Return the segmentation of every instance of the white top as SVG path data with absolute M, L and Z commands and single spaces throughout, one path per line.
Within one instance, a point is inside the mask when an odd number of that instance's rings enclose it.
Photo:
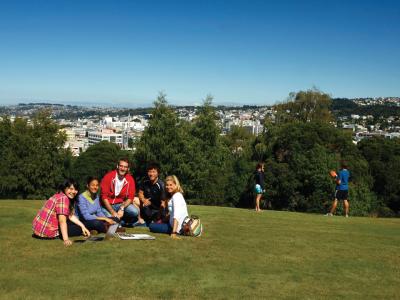
M 173 221 L 175 218 L 178 222 L 177 232 L 179 233 L 181 229 L 183 221 L 188 215 L 187 206 L 185 200 L 181 192 L 176 192 L 172 197 L 168 203 L 168 207 L 170 214 L 170 224 L 172 228 L 173 226 Z
M 115 181 L 115 196 L 118 196 L 120 193 L 124 184 L 126 179 L 125 180 L 125 176 L 122 180 L 119 179 L 118 174 L 116 174 Z

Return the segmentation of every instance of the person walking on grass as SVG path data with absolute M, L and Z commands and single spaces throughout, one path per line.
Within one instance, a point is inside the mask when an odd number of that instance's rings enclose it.
M 98 192 L 99 190 L 99 179 L 96 177 L 89 177 L 87 181 L 87 190 L 79 195 L 78 200 L 76 207 L 76 214 L 82 223 L 90 230 L 94 230 L 100 233 L 105 233 L 109 225 L 115 224 L 118 219 L 114 220 L 111 218 L 106 217 L 102 210 L 100 203 Z
M 342 162 L 340 171 L 336 175 L 336 172 L 332 171 L 330 173 L 333 179 L 335 180 L 336 184 L 335 194 L 334 198 L 330 212 L 324 216 L 333 216 L 336 210 L 338 201 L 343 201 L 344 210 L 345 214 L 345 217 L 349 217 L 349 202 L 348 195 L 349 195 L 348 191 L 349 187 L 348 186 L 350 175 L 347 164 L 346 162 Z
M 255 208 L 256 212 L 261 212 L 260 204 L 263 194 L 265 191 L 265 182 L 264 167 L 264 163 L 258 163 L 256 167 L 255 176 L 255 185 L 254 189 L 255 193 Z
M 135 195 L 135 182 L 133 178 L 129 173 L 129 160 L 124 158 L 119 160 L 116 170 L 111 171 L 106 174 L 101 181 L 101 196 L 103 204 L 103 211 L 106 217 L 115 217 L 121 219 L 121 224 L 127 226 L 133 225 L 137 219 L 140 223 L 144 223 L 144 221 L 140 219 L 139 210 L 139 199 L 134 197 Z
M 90 236 L 90 232 L 74 213 L 75 198 L 78 192 L 78 186 L 75 180 L 71 179 L 66 179 L 59 187 L 58 192 L 47 200 L 37 214 L 32 223 L 33 237 L 38 239 L 47 240 L 55 239 L 59 238 L 63 240 L 65 246 L 69 246 L 73 243 L 68 237 L 81 235 Z

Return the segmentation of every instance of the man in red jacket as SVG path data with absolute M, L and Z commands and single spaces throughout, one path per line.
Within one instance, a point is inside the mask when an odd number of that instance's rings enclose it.
M 108 172 L 103 178 L 101 182 L 101 196 L 103 204 L 103 211 L 107 217 L 116 217 L 123 220 L 123 223 L 135 223 L 139 217 L 139 201 L 135 199 L 135 182 L 133 178 L 129 173 L 129 163 L 128 159 L 120 159 L 116 170 Z

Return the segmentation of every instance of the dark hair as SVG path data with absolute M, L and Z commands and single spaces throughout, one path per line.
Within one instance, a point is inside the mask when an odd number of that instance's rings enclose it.
M 71 178 L 68 178 L 64 180 L 63 183 L 59 184 L 58 187 L 58 191 L 60 192 L 64 192 L 64 190 L 72 185 L 77 190 L 79 190 L 79 187 L 78 182 Z
M 124 157 L 122 159 L 121 157 L 118 161 L 118 164 L 122 161 L 126 162 L 128 165 L 129 167 L 130 165 L 130 163 L 128 158 Z
M 156 169 L 159 174 L 160 172 L 160 165 L 158 163 L 154 162 L 150 162 L 147 166 L 146 170 L 147 172 L 152 169 Z
M 348 167 L 348 165 L 346 161 L 341 161 L 341 168 L 343 169 L 347 169 Z
M 259 162 L 258 164 L 257 162 L 256 169 L 256 170 L 260 169 L 264 164 L 263 162 Z
M 88 180 L 86 182 L 88 186 L 92 181 L 97 180 L 99 182 L 100 182 L 99 178 L 95 176 L 90 176 L 86 179 Z
M 79 187 L 78 182 L 71 178 L 66 178 L 58 187 L 58 191 L 60 192 L 64 192 L 66 188 L 71 187 L 69 186 L 74 186 L 75 190 L 79 190 Z M 73 214 L 74 207 L 75 203 L 75 199 L 70 199 L 69 205 L 69 209 L 72 214 Z

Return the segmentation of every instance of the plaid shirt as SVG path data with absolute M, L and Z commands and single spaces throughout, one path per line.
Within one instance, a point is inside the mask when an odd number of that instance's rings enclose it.
M 54 238 L 59 236 L 59 230 L 58 226 L 59 224 L 58 220 L 57 215 L 64 215 L 68 216 L 70 214 L 69 205 L 70 200 L 64 193 L 60 192 L 60 193 L 54 195 L 46 201 L 44 205 L 40 210 L 34 219 L 32 224 L 32 228 L 35 235 L 42 237 Z

